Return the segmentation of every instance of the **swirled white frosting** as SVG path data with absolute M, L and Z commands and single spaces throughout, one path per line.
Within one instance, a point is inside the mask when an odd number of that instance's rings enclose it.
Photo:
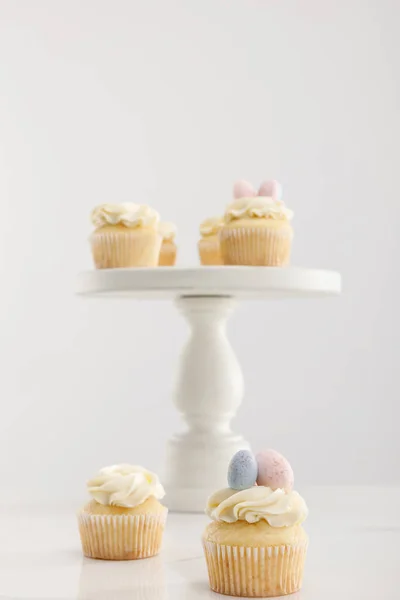
M 164 240 L 172 241 L 175 237 L 177 232 L 177 228 L 175 224 L 171 222 L 160 222 L 158 226 L 158 230 Z
M 282 489 L 273 490 L 264 486 L 254 486 L 241 491 L 237 491 L 230 488 L 219 490 L 210 497 L 207 504 L 206 512 L 213 520 L 231 523 L 239 520 L 254 523 L 264 520 L 273 527 L 293 526 L 302 522 L 307 518 L 308 510 L 303 498 L 295 491 L 287 492 Z
M 233 220 L 243 218 L 268 218 L 280 220 L 291 220 L 293 217 L 293 212 L 285 206 L 283 202 L 274 199 L 270 197 L 258 196 L 253 197 L 245 197 L 234 200 L 227 208 L 225 214 L 225 222 L 228 223 Z
M 141 467 L 127 464 L 121 464 L 104 468 L 99 471 L 98 475 L 88 481 L 87 485 L 90 495 L 98 502 L 103 505 L 127 507 L 134 507 L 141 504 L 152 496 L 159 500 L 165 495 L 165 491 L 159 480 L 157 475 Z
M 200 225 L 200 232 L 201 236 L 205 237 L 213 235 L 216 235 L 221 228 L 223 224 L 223 219 L 220 217 L 214 217 L 204 220 Z
M 93 224 L 97 228 L 107 225 L 123 225 L 130 228 L 143 227 L 151 227 L 156 226 L 159 221 L 159 214 L 155 210 L 148 206 L 144 205 L 139 205 L 127 202 L 119 204 L 104 204 L 97 207 L 92 211 L 91 219 Z

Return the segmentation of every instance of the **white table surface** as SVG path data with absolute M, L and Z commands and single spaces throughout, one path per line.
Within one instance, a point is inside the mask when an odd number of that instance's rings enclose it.
M 0 599 L 70 600 L 191 600 L 224 598 L 209 590 L 205 564 L 200 543 L 201 533 L 208 520 L 204 515 L 169 514 L 162 553 L 158 556 L 147 560 L 124 562 L 96 561 L 82 557 L 73 508 L 67 509 L 45 507 L 26 509 L 15 507 L 0 508 Z M 399 600 L 400 593 L 400 487 L 377 488 L 370 487 L 360 488 L 336 487 L 301 490 L 309 505 L 310 515 L 305 525 L 310 537 L 310 544 L 302 592 L 289 597 L 298 600 Z

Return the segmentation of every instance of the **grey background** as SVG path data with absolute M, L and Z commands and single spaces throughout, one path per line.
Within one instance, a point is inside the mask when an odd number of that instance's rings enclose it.
M 230 322 L 229 333 L 245 373 L 246 395 L 234 425 L 256 448 L 274 447 L 286 454 L 293 464 L 298 484 L 356 484 L 399 483 L 398 397 L 399 287 L 398 261 L 400 93 L 399 2 L 385 0 L 293 1 L 153 1 L 0 0 L 0 158 L 1 366 L 0 472 L 3 502 L 65 502 L 84 496 L 84 481 L 101 466 L 115 462 L 135 462 L 162 471 L 164 443 L 182 424 L 169 399 L 175 365 L 188 330 L 171 303 L 85 301 L 73 296 L 75 273 L 92 266 L 88 243 L 90 209 L 101 202 L 135 201 L 149 203 L 179 226 L 179 265 L 197 265 L 196 244 L 200 220 L 221 212 L 230 199 L 233 180 L 244 177 L 255 183 L 272 176 L 283 182 L 285 203 L 295 211 L 293 264 L 338 269 L 343 273 L 344 291 L 339 299 L 242 304 Z

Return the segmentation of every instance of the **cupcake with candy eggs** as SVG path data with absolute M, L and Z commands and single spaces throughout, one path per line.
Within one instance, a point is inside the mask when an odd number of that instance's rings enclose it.
M 241 450 L 233 456 L 228 469 L 228 487 L 214 493 L 208 500 L 206 512 L 212 520 L 203 534 L 203 543 L 211 590 L 222 594 L 247 597 L 269 597 L 290 594 L 300 589 L 308 542 L 308 538 L 301 524 L 306 519 L 308 512 L 304 499 L 293 489 L 293 472 L 287 460 L 275 450 L 266 450 L 255 456 L 248 450 Z
M 219 236 L 222 259 L 225 265 L 280 266 L 289 265 L 293 232 L 290 222 L 294 214 L 281 202 L 281 187 L 277 181 L 264 181 L 257 192 L 250 183 L 243 181 L 236 182 L 233 189 L 234 200 L 226 209 L 224 220 Z
M 92 498 L 77 514 L 83 553 L 86 557 L 113 560 L 130 560 L 150 557 L 159 553 L 168 510 L 159 501 L 164 497 L 165 493 L 157 475 L 139 466 L 121 464 L 101 469 L 99 473 L 87 483 L 87 489 Z
M 219 232 L 223 224 L 223 219 L 220 217 L 208 218 L 200 224 L 200 232 L 201 238 L 198 243 L 198 250 L 201 264 L 206 266 L 221 265 L 223 264 L 220 251 Z
M 159 214 L 149 206 L 130 203 L 120 204 L 103 204 L 93 209 L 91 217 L 95 229 L 90 238 L 94 262 L 96 269 L 134 267 L 150 267 L 158 265 L 159 256 L 162 240 L 162 236 L 158 230 Z
M 162 243 L 159 256 L 159 266 L 174 266 L 176 261 L 177 251 L 177 247 L 175 241 L 177 231 L 176 224 L 169 222 L 160 222 L 158 228 L 158 229 L 162 237 Z

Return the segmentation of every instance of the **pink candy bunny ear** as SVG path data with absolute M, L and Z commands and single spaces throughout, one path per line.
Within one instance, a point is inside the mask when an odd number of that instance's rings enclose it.
M 246 197 L 255 197 L 257 194 L 255 190 L 252 185 L 248 182 L 244 180 L 240 180 L 235 183 L 233 189 L 233 193 L 234 199 L 238 199 Z
M 271 197 L 278 202 L 281 198 L 282 194 L 282 189 L 280 183 L 275 180 L 263 181 L 258 191 L 258 196 L 262 196 Z

